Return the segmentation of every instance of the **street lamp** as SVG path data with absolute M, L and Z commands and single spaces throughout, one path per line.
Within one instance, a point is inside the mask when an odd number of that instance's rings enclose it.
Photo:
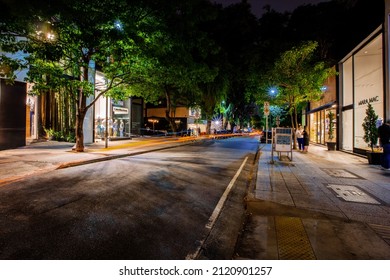
M 271 97 L 275 97 L 276 96 L 278 92 L 278 88 L 276 86 L 272 86 L 268 88 L 268 92 Z

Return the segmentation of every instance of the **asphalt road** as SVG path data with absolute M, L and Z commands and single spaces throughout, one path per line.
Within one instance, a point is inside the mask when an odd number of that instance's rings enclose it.
M 229 184 L 238 172 L 246 157 L 255 155 L 258 147 L 258 139 L 244 137 L 205 142 L 113 160 L 57 170 L 4 186 L 0 190 L 0 259 L 135 259 L 139 260 L 152 259 L 184 259 L 191 253 L 197 250 L 205 235 L 205 227 Z M 235 185 L 243 184 L 246 176 L 239 176 Z

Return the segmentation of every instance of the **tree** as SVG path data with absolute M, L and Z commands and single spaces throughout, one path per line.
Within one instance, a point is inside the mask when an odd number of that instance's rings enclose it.
M 328 132 L 328 138 L 331 142 L 333 140 L 334 136 L 334 128 L 335 124 L 334 123 L 335 115 L 333 111 L 331 109 L 327 114 L 328 119 L 329 123 Z
M 228 86 L 228 82 L 223 75 L 218 75 L 212 82 L 204 83 L 200 86 L 202 90 L 200 101 L 200 106 L 203 116 L 207 119 L 206 131 L 207 135 L 211 133 L 211 123 L 213 116 L 217 113 L 222 113 L 220 109 L 224 110 L 219 107 L 222 102 L 226 97 Z
M 165 112 L 165 117 L 170 125 L 172 131 L 177 131 L 177 125 L 175 122 L 175 111 L 177 106 L 196 106 L 201 104 L 202 96 L 202 85 L 213 81 L 218 73 L 218 68 L 207 62 L 210 58 L 218 49 L 202 27 L 208 21 L 213 18 L 213 8 L 208 1 L 196 0 L 189 1 L 170 1 L 160 8 L 158 14 L 161 19 L 160 29 L 161 35 L 158 41 L 153 48 L 149 49 L 151 57 L 154 57 L 153 67 L 140 76 L 140 82 L 134 86 L 131 87 L 134 92 L 143 92 L 147 90 L 156 99 L 165 99 L 167 106 Z
M 364 132 L 363 139 L 369 146 L 370 147 L 372 152 L 374 151 L 374 147 L 377 143 L 378 139 L 378 130 L 376 126 L 377 125 L 378 115 L 376 115 L 375 111 L 371 103 L 368 103 L 366 111 L 366 115 L 362 124 Z
M 319 44 L 308 41 L 283 53 L 275 63 L 273 68 L 269 73 L 268 79 L 265 83 L 275 85 L 278 89 L 275 99 L 275 103 L 286 106 L 291 117 L 291 123 L 293 130 L 298 126 L 298 111 L 305 107 L 308 102 L 318 100 L 322 95 L 321 87 L 327 78 L 336 74 L 334 68 L 326 67 L 324 62 L 319 62 L 314 59 L 315 50 Z
M 86 114 L 100 96 L 107 95 L 119 99 L 130 94 L 128 85 L 138 82 L 138 77 L 153 65 L 151 57 L 144 51 L 160 34 L 154 28 L 159 22 L 146 1 L 120 1 L 106 0 L 97 2 L 79 1 L 42 1 L 31 6 L 29 19 L 26 26 L 7 24 L 2 41 L 14 46 L 15 50 L 25 50 L 29 54 L 27 61 L 30 68 L 28 75 L 29 81 L 34 83 L 33 92 L 37 94 L 50 90 L 66 89 L 73 97 L 73 101 L 76 107 L 76 141 L 75 150 L 79 152 L 84 151 L 83 121 Z M 100 90 L 95 88 L 89 76 L 94 75 L 95 68 L 93 64 L 102 69 L 108 81 L 106 86 Z M 27 40 L 16 42 L 7 34 L 21 36 Z
M 249 81 L 251 74 L 257 70 L 256 66 L 259 58 L 257 50 L 258 34 L 258 21 L 251 11 L 251 7 L 248 1 L 241 1 L 240 3 L 228 6 L 220 12 L 218 19 L 211 30 L 212 38 L 216 41 L 222 52 L 221 57 L 225 60 L 225 64 L 220 64 L 224 71 L 222 80 L 227 80 L 229 84 L 227 88 L 226 96 L 219 101 L 225 100 L 226 104 L 232 104 L 231 117 L 231 121 L 242 124 L 246 122 L 250 122 L 251 117 L 254 113 L 254 101 L 253 92 L 248 89 L 250 84 Z

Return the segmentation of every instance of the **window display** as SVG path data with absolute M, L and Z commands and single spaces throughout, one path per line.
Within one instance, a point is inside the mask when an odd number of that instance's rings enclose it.
M 362 126 L 363 120 L 366 114 L 367 104 L 369 103 L 373 106 L 376 113 L 379 117 L 383 117 L 383 70 L 382 35 L 379 35 L 363 48 L 354 55 L 353 75 L 354 81 L 354 148 L 363 149 L 368 149 L 367 145 L 363 139 L 364 132 Z
M 109 99 L 107 104 L 108 110 L 107 114 L 108 118 L 106 122 L 106 98 L 101 98 L 97 103 L 95 107 L 95 139 L 104 139 L 106 135 L 106 128 L 107 130 L 107 135 L 109 139 L 115 139 L 126 138 L 130 137 L 130 107 L 130 99 L 126 100 L 122 100 L 118 101 Z

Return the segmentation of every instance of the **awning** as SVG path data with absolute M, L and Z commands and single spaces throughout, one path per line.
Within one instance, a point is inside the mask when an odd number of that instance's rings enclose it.
M 326 109 L 331 108 L 335 103 L 336 105 L 336 101 L 331 101 L 333 102 L 328 103 L 313 109 L 314 110 L 307 111 L 306 114 L 310 114 L 313 113 Z

